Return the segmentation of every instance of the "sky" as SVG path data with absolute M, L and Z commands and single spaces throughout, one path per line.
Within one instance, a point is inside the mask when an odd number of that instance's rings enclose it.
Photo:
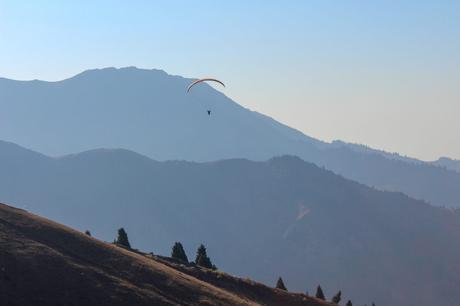
M 339 139 L 430 161 L 444 155 L 460 160 L 460 1 L 371 1 L 331 1 L 327 0 L 305 1 L 170 1 L 85 1 L 40 1 L 0 0 L 0 76 L 20 80 L 38 79 L 52 81 L 65 79 L 85 70 L 94 68 L 136 66 L 140 68 L 162 69 L 171 74 L 193 77 L 217 77 L 227 84 L 223 92 L 243 106 L 270 116 L 313 137 L 327 141 Z

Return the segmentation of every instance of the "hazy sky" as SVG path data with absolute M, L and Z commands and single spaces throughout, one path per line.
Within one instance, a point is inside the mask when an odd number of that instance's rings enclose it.
M 60 80 L 90 68 L 133 66 L 163 69 L 169 73 L 192 77 L 215 76 L 227 82 L 225 93 L 242 105 L 266 114 L 311 136 L 328 141 L 336 139 L 359 143 L 424 159 L 434 159 L 442 155 L 460 158 L 460 1 L 340 1 L 133 1 L 0 1 L 0 76 L 16 79 Z

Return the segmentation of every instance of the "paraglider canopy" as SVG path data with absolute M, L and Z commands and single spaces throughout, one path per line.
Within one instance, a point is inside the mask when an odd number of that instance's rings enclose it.
M 225 87 L 225 84 L 222 82 L 216 79 L 212 78 L 202 78 L 204 79 L 200 79 L 193 82 L 187 87 L 187 92 L 189 92 L 194 85 L 204 82 L 213 81 L 211 82 L 216 82 L 220 84 L 224 87 Z

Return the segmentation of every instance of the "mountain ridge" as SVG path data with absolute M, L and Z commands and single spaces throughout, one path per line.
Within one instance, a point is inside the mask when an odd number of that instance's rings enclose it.
M 401 191 L 417 199 L 422 199 L 439 206 L 460 207 L 460 173 L 452 173 L 446 169 L 426 163 L 414 164 L 370 152 L 359 152 L 349 146 L 320 141 L 264 115 L 243 107 L 205 83 L 188 94 L 184 90 L 192 79 L 169 75 L 165 71 L 130 68 L 110 68 L 86 71 L 74 77 L 62 81 L 49 83 L 31 82 L 0 81 L 0 107 L 3 111 L 0 120 L 0 138 L 20 144 L 49 156 L 59 156 L 99 148 L 124 148 L 160 161 L 170 160 L 208 161 L 235 158 L 246 158 L 252 160 L 266 160 L 272 157 L 286 154 L 295 155 L 356 181 L 385 190 Z M 205 112 L 212 108 L 211 117 Z
M 438 160 L 434 161 L 431 162 L 431 163 L 444 168 L 458 172 L 460 172 L 460 160 L 454 159 L 452 159 L 448 157 L 440 157 Z
M 289 289 L 297 291 L 311 290 L 320 283 L 328 296 L 342 289 L 357 305 L 374 301 L 379 305 L 411 306 L 452 305 L 458 297 L 454 284 L 459 282 L 460 273 L 456 267 L 460 265 L 460 219 L 457 211 L 434 207 L 425 202 L 412 199 L 399 192 L 384 192 L 350 180 L 294 156 L 276 157 L 264 162 L 236 159 L 202 163 L 183 161 L 158 162 L 135 153 L 128 153 L 124 150 L 96 150 L 76 157 L 59 159 L 28 159 L 27 155 L 15 154 L 0 159 L 3 174 L 0 178 L 0 199 L 82 230 L 88 229 L 97 237 L 111 241 L 117 228 L 124 227 L 130 236 L 131 246 L 159 254 L 168 254 L 173 241 L 181 241 L 190 255 L 199 243 L 204 243 L 217 266 L 232 273 L 272 284 L 280 275 Z

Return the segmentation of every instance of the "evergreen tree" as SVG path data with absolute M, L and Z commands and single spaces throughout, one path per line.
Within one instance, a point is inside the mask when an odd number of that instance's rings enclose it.
M 336 304 L 340 304 L 339 303 L 341 300 L 341 291 L 340 291 L 332 298 L 332 302 Z
M 206 249 L 204 245 L 202 244 L 201 244 L 198 249 L 195 261 L 195 264 L 202 267 L 210 269 L 217 270 L 217 266 L 213 265 L 210 259 L 207 255 Z
M 88 230 L 86 230 L 85 233 L 86 235 L 91 236 L 92 236 L 90 231 Z
M 279 277 L 276 284 L 276 288 L 287 291 L 287 288 L 285 286 L 283 281 L 281 277 Z
M 181 243 L 176 241 L 172 249 L 171 256 L 171 257 L 185 262 L 188 263 L 188 259 L 186 254 Z
M 349 300 L 348 301 L 346 304 L 346 306 L 353 306 L 352 302 Z
M 129 249 L 131 248 L 126 231 L 125 232 L 124 228 L 120 228 L 118 231 L 118 237 L 116 241 L 114 242 L 117 244 L 125 247 Z
M 325 298 L 324 294 L 320 285 L 318 285 L 316 295 L 315 294 L 316 298 L 323 300 L 325 300 Z

